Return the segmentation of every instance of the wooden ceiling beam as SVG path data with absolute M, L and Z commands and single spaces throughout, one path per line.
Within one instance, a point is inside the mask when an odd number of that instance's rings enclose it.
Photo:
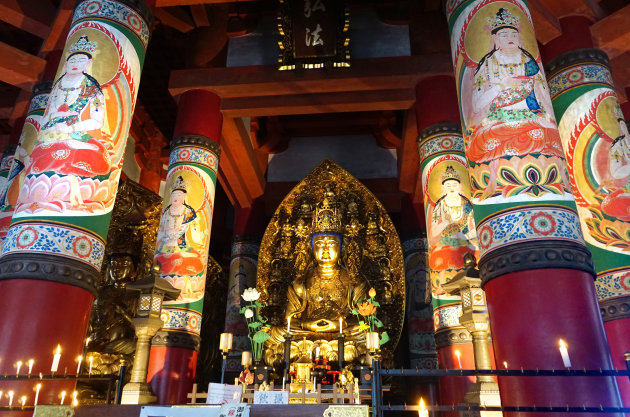
M 54 50 L 64 48 L 62 43 L 65 39 L 69 26 L 75 1 L 73 0 L 62 0 L 51 26 L 50 26 L 48 34 L 40 50 L 40 56 Z
M 209 19 L 206 7 L 203 3 L 198 5 L 191 5 L 190 8 L 192 16 L 194 22 L 197 27 L 201 27 L 210 26 L 210 19 Z
M 220 164 L 219 166 L 220 170 L 223 174 L 225 185 L 228 186 L 232 193 L 237 204 L 241 207 L 250 207 L 253 201 L 247 192 L 247 188 L 239 172 L 236 164 L 234 155 L 231 153 L 229 148 L 224 145 L 221 146 Z
M 264 193 L 265 183 L 264 173 L 260 169 L 259 163 L 253 147 L 245 121 L 241 118 L 233 118 L 225 117 L 223 123 L 222 133 L 223 137 L 222 146 L 229 154 L 233 156 L 233 167 L 237 172 L 247 190 L 247 194 L 252 200 L 258 197 Z M 239 186 L 240 182 L 235 185 L 231 184 L 232 189 Z
M 37 82 L 46 65 L 45 60 L 4 43 L 0 41 L 0 80 L 17 87 L 28 90 L 32 88 L 33 83 Z
M 399 186 L 399 190 L 408 194 L 412 194 L 415 186 L 415 180 L 418 175 L 419 167 L 419 160 L 417 142 L 418 131 L 417 130 L 415 109 L 411 108 L 406 113 L 405 121 L 403 129 L 402 145 L 398 148 L 397 153 Z
M 628 22 L 630 22 L 630 4 L 605 17 L 591 26 L 591 32 L 595 46 L 605 51 L 611 59 L 612 59 L 630 50 L 630 32 L 628 29 Z
M 185 9 L 174 7 L 168 8 L 156 8 L 154 12 L 155 18 L 159 20 L 163 24 L 171 27 L 183 33 L 187 33 L 195 28 L 195 24 L 193 20 Z
M 530 0 L 528 1 L 537 40 L 544 45 L 562 33 L 559 21 L 557 16 L 539 0 Z
M 398 57 L 377 58 L 354 60 L 350 68 L 340 68 L 297 71 L 279 71 L 275 65 L 219 68 L 203 68 L 172 71 L 169 82 L 169 91 L 174 97 L 192 89 L 202 89 L 212 91 L 224 99 L 241 97 L 264 96 L 297 95 L 355 91 L 388 90 L 407 88 L 414 88 L 419 80 L 429 76 L 452 74 L 452 64 L 450 54 L 434 54 Z
M 43 39 L 47 37 L 56 11 L 56 9 L 49 0 L 4 0 L 0 2 L 0 20 Z

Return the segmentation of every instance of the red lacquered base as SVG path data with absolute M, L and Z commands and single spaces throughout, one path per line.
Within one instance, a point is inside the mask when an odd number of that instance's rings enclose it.
M 604 323 L 604 325 L 608 339 L 614 367 L 619 370 L 625 370 L 626 366 L 624 354 L 630 351 L 630 343 L 628 337 L 630 334 L 630 318 L 625 318 L 611 321 Z M 627 377 L 618 377 L 617 380 L 621 397 L 625 408 L 630 406 L 630 379 Z
M 183 404 L 188 402 L 187 394 L 191 392 L 195 377 L 198 352 L 189 349 L 172 347 L 152 347 L 151 349 L 148 370 L 148 381 L 151 386 L 154 393 L 157 397 L 158 404 Z
M 61 345 L 61 355 L 57 374 L 75 375 L 77 368 L 77 357 L 83 353 L 90 311 L 94 297 L 88 291 L 72 286 L 53 282 L 21 279 L 0 281 L 0 340 L 0 374 L 15 374 L 17 361 L 23 362 L 19 375 L 28 375 L 28 360 L 34 359 L 32 375 L 36 377 L 40 373 L 47 375 L 51 374 L 51 367 L 56 346 Z M 65 403 L 70 404 L 75 386 L 75 381 L 60 382 L 62 381 L 42 381 L 38 404 L 60 404 L 61 391 L 66 391 Z M 37 377 L 30 381 L 0 381 L 0 388 L 4 393 L 0 405 L 8 406 L 6 395 L 10 390 L 14 391 L 13 406 L 19 405 L 21 396 L 27 396 L 26 405 L 33 406 L 36 384 L 40 382 Z
M 439 378 L 439 403 L 442 405 L 459 405 L 465 403 L 464 398 L 470 387 L 475 381 L 475 377 L 444 376 Z M 460 364 L 457 356 L 456 351 L 460 351 L 461 368 L 466 370 L 475 369 L 473 344 L 459 344 L 448 346 L 437 350 L 439 369 L 460 369 Z M 444 412 L 442 416 L 459 417 L 459 412 Z
M 581 271 L 561 269 L 541 269 L 507 274 L 485 284 L 496 363 L 501 364 L 506 361 L 510 369 L 565 369 L 559 349 L 559 338 L 565 339 L 573 369 L 613 369 L 612 363 L 591 275 Z M 616 380 L 612 377 L 530 377 L 500 377 L 499 382 L 503 406 L 516 406 L 549 405 L 556 406 L 620 406 Z M 541 417 L 547 413 L 513 413 L 514 414 Z M 555 413 L 548 413 L 550 417 Z

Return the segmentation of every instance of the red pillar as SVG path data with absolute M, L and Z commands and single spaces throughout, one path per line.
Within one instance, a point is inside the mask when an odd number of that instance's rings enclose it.
M 595 293 L 591 255 L 584 242 L 575 199 L 571 191 L 563 150 L 539 53 L 527 3 L 523 0 L 465 0 L 447 5 L 447 12 L 467 157 L 473 190 L 473 206 L 481 253 L 479 268 L 486 294 L 496 362 L 508 362 L 509 368 L 562 369 L 562 362 L 557 343 L 562 338 L 568 343 L 572 366 L 581 369 L 612 369 L 612 364 Z M 508 406 L 544 405 L 595 406 L 620 406 L 616 379 L 612 378 L 501 377 L 499 381 L 502 404 Z M 531 413 L 538 417 L 546 413 Z
M 171 150 L 166 193 L 171 196 L 165 199 L 155 259 L 162 267 L 162 276 L 182 291 L 177 301 L 165 303 L 162 310 L 162 319 L 166 323 L 153 339 L 148 372 L 148 380 L 160 404 L 186 403 L 194 382 L 200 339 L 199 331 L 200 327 L 211 224 L 220 150 L 219 146 L 222 126 L 222 115 L 220 111 L 220 98 L 212 92 L 201 90 L 189 90 L 180 97 L 178 115 Z M 176 190 L 185 193 L 184 217 L 180 226 L 190 224 L 174 245 L 168 227 L 169 222 L 176 221 L 177 213 L 171 213 L 170 208 L 174 201 Z
M 57 80 L 53 86 L 29 162 L 24 169 L 25 178 L 0 258 L 0 370 L 0 374 L 13 374 L 18 359 L 25 364 L 33 358 L 32 374 L 50 374 L 54 350 L 60 344 L 61 356 L 57 374 L 75 374 L 77 367 L 76 359 L 83 351 L 90 312 L 96 291 L 107 233 L 119 178 L 128 130 L 139 86 L 141 69 L 154 18 L 143 1 L 121 2 L 109 0 L 118 12 L 111 14 L 111 7 L 102 7 L 95 1 L 77 1 Z M 61 390 L 67 391 L 66 404 L 71 401 L 75 383 L 43 380 L 38 404 L 59 404 Z M 35 378 L 29 381 L 1 381 L 0 388 L 3 392 L 14 391 L 14 406 L 24 394 L 28 405 L 33 405 L 35 385 L 40 381 Z M 69 105 L 78 117 L 65 117 Z M 27 366 L 22 365 L 21 373 L 27 373 Z
M 466 161 L 463 152 L 464 146 L 459 127 L 459 117 L 454 77 L 448 76 L 437 76 L 421 80 L 416 87 L 416 110 L 419 135 L 418 146 L 420 157 L 420 174 L 422 181 L 427 225 L 429 277 L 431 282 L 433 317 L 438 364 L 441 369 L 474 369 L 474 356 L 471 334 L 458 322 L 461 311 L 461 297 L 446 295 L 441 286 L 464 270 L 463 255 L 467 252 L 477 254 Z M 440 402 L 444 404 L 461 404 L 474 378 L 458 377 L 441 377 L 439 384 Z M 449 197 L 446 183 L 457 186 L 455 198 Z M 453 210 L 461 210 L 461 216 L 455 216 Z M 462 240 L 456 237 L 466 235 Z
M 630 143 L 625 124 L 614 86 L 608 57 L 604 52 L 593 48 L 589 27 L 591 22 L 583 17 L 572 17 L 559 20 L 564 33 L 543 47 L 543 56 L 550 58 L 546 65 L 552 101 L 568 163 L 568 171 L 575 193 L 581 197 L 577 200 L 583 233 L 588 247 L 593 255 L 593 261 L 597 275 L 595 285 L 609 343 L 614 367 L 618 369 L 625 369 L 624 353 L 630 349 L 626 340 L 619 336 L 630 333 L 630 291 L 626 283 L 630 273 L 630 255 L 624 248 L 630 248 L 630 237 L 617 240 L 616 232 L 630 229 L 630 217 L 622 215 L 625 206 L 626 213 L 630 195 L 624 188 L 630 178 L 630 174 L 623 174 L 624 166 L 630 167 L 630 158 L 622 153 L 615 154 L 620 147 Z M 630 407 L 630 382 L 626 376 L 617 379 L 624 405 Z M 611 158 L 619 158 L 614 167 Z M 620 212 L 610 211 L 619 206 Z

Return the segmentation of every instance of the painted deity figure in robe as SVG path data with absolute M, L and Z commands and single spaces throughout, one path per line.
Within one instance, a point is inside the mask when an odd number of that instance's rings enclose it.
M 83 201 L 79 186 L 79 177 L 107 176 L 111 170 L 111 159 L 108 150 L 112 144 L 101 132 L 105 116 L 104 96 L 99 82 L 87 72 L 92 62 L 92 55 L 96 50 L 97 46 L 96 42 L 90 42 L 87 36 L 81 36 L 77 42 L 71 46 L 64 67 L 63 73 L 54 84 L 49 97 L 49 104 L 42 120 L 42 126 L 35 146 L 26 164 L 26 175 L 36 175 L 46 172 L 52 172 L 70 177 L 69 201 L 73 207 L 83 207 Z
M 190 245 L 200 239 L 196 235 L 197 224 L 196 226 L 197 215 L 194 209 L 185 202 L 188 183 L 179 175 L 172 185 L 169 203 L 163 210 L 157 237 L 157 253 L 155 259 L 160 265 L 162 274 L 169 275 L 195 275 L 204 270 L 204 257 Z M 179 286 L 178 288 L 185 288 L 181 291 L 185 292 L 186 287 Z
M 537 154 L 545 156 L 557 162 L 564 157 L 561 141 L 556 126 L 552 108 L 541 66 L 532 54 L 523 47 L 523 41 L 519 28 L 519 18 L 504 8 L 500 8 L 494 18 L 487 18 L 491 31 L 491 50 L 481 59 L 472 73 L 471 89 L 472 111 L 468 118 L 468 144 L 466 153 L 469 161 L 479 164 L 488 163 L 490 176 L 487 188 L 482 198 L 493 197 L 497 186 L 496 182 L 500 159 Z M 565 171 L 560 168 L 565 184 L 569 184 Z
M 469 199 L 462 195 L 461 178 L 457 171 L 449 164 L 441 175 L 442 183 L 442 195 L 434 205 L 429 206 L 428 216 L 431 220 L 428 234 L 430 250 L 429 259 L 429 266 L 432 273 L 432 294 L 440 295 L 445 293 L 441 285 L 448 281 L 455 273 L 464 267 L 464 255 L 469 252 L 474 254 L 477 249 L 476 244 L 476 231 L 473 216 L 473 208 Z
M 630 222 L 630 134 L 626 123 L 620 116 L 617 120 L 619 127 L 619 136 L 613 139 L 610 148 L 608 155 L 608 170 L 609 177 L 607 183 L 610 184 L 611 193 L 606 196 L 602 202 L 602 210 L 605 214 L 623 221 Z

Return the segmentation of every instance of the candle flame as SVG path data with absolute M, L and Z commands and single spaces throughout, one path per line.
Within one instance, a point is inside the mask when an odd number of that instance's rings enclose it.
M 83 361 L 81 360 L 83 359 L 82 355 L 79 355 L 77 358 L 77 362 Z
M 40 383 L 39 383 L 35 386 L 37 391 L 39 391 L 41 388 L 42 384 Z
M 419 417 L 424 417 L 428 416 L 428 412 L 425 406 L 425 405 L 424 401 L 422 397 L 420 397 L 419 409 L 418 414 Z
M 503 361 L 503 366 L 504 364 L 505 369 L 508 369 L 508 363 L 507 361 Z
M 27 397 L 26 396 L 22 396 L 21 399 L 21 403 L 22 407 L 24 407 L 26 402 Z
M 459 359 L 461 354 L 459 350 L 455 350 L 455 354 L 458 358 Z
M 78 404 L 78 400 L 77 398 L 78 392 L 76 391 L 73 392 L 73 397 L 72 406 L 77 406 Z
M 61 348 L 59 344 L 56 349 L 55 354 L 60 354 L 61 352 Z
M 61 404 L 63 405 L 66 395 L 66 391 L 62 391 L 61 394 Z
M 567 349 L 567 345 L 563 339 L 559 339 L 559 345 L 560 349 Z

